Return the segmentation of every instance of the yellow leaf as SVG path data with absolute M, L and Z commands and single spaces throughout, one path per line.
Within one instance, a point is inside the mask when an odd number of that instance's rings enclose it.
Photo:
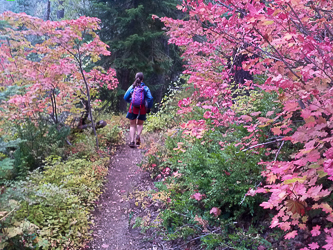
M 306 180 L 306 176 L 305 176 L 301 178 L 297 178 L 289 179 L 284 181 L 284 184 L 289 184 L 297 182 L 302 183 Z
M 270 124 L 266 124 L 262 125 L 258 125 L 259 128 L 262 128 L 268 126 Z
M 314 169 L 318 168 L 321 166 L 319 164 L 313 163 L 315 164 L 311 164 L 309 167 L 309 168 Z
M 308 216 L 303 216 L 302 219 L 303 224 L 304 223 L 308 221 Z
M 18 227 L 13 227 L 5 229 L 5 231 L 9 238 L 12 238 L 18 235 L 21 235 L 23 232 L 22 228 Z
M 272 20 L 268 21 L 263 22 L 263 25 L 270 25 L 274 23 L 274 21 Z
M 327 174 L 327 173 L 321 170 L 317 170 L 318 177 L 321 178 L 325 177 Z

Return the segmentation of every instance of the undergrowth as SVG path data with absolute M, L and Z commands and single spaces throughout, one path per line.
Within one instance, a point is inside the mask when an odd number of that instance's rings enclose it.
M 276 143 L 252 148 L 244 148 L 244 138 L 251 138 L 247 128 L 254 122 L 235 124 L 228 127 L 216 127 L 210 123 L 210 119 L 205 119 L 206 131 L 198 137 L 188 135 L 180 125 L 192 119 L 197 120 L 201 119 L 205 110 L 198 108 L 193 103 L 193 112 L 189 115 L 177 115 L 176 108 L 171 110 L 177 123 L 164 122 L 169 120 L 170 109 L 164 106 L 155 117 L 148 120 L 147 132 L 158 131 L 160 140 L 152 140 L 149 145 L 145 159 L 140 166 L 150 172 L 152 178 L 156 181 L 155 185 L 158 191 L 152 193 L 152 197 L 157 197 L 165 205 L 159 216 L 161 220 L 159 227 L 160 233 L 165 239 L 175 241 L 181 239 L 180 248 L 200 243 L 204 249 L 265 249 L 271 249 L 276 247 L 283 234 L 280 229 L 269 229 L 269 223 L 273 214 L 263 208 L 259 205 L 269 197 L 265 195 L 247 196 L 248 191 L 265 182 L 261 175 L 262 167 L 259 162 L 269 160 L 267 150 L 277 152 L 280 145 Z M 245 93 L 238 90 L 233 108 L 239 116 L 248 115 L 254 112 L 260 116 L 265 116 L 270 109 L 280 113 L 281 108 L 276 95 L 254 90 Z M 286 143 L 283 151 L 277 153 L 277 160 L 285 160 L 297 150 L 297 145 Z M 262 143 L 275 136 L 268 127 L 263 127 L 257 135 L 258 144 Z M 181 91 L 171 96 L 164 104 L 175 103 L 184 97 L 186 91 Z M 158 123 L 153 121 L 162 118 Z
M 67 133 L 63 135 L 49 127 L 46 133 L 28 123 L 20 127 L 13 138 L 8 138 L 0 144 L 3 145 L 1 157 L 12 162 L 14 167 L 19 168 L 20 165 L 15 165 L 15 155 L 18 150 L 21 154 L 25 146 L 32 149 L 30 154 L 35 154 L 34 159 L 39 159 L 40 164 L 33 165 L 29 164 L 29 153 L 25 159 L 25 172 L 21 171 L 21 176 L 15 179 L 11 178 L 19 171 L 14 168 L 5 170 L 1 165 L 1 171 L 8 171 L 2 180 L 3 184 L 0 188 L 1 195 L 0 200 L 0 249 L 12 250 L 21 249 L 83 249 L 91 238 L 91 211 L 101 192 L 110 161 L 109 157 L 116 149 L 116 145 L 123 143 L 124 123 L 123 118 L 107 115 L 102 118 L 107 122 L 107 126 L 97 131 L 100 144 L 100 150 L 96 152 L 95 143 L 95 138 L 89 129 L 68 136 L 72 145 L 68 145 L 65 140 Z M 34 149 L 33 143 L 38 143 L 40 141 L 50 142 L 49 147 Z M 14 139 L 18 135 L 22 136 L 23 129 L 27 135 L 35 135 L 30 138 L 40 138 L 35 142 L 27 136 L 22 139 Z M 56 144 L 51 146 L 50 140 L 55 140 Z M 35 170 L 30 171 L 30 167 Z M 35 131 L 39 131 L 38 135 Z

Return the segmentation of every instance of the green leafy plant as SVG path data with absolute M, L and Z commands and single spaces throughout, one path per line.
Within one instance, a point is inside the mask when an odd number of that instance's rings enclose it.
M 155 108 L 159 111 L 155 113 L 149 114 L 144 128 L 146 132 L 161 131 L 176 126 L 179 122 L 181 117 L 177 116 L 178 104 L 178 100 L 180 99 L 189 97 L 194 91 L 192 87 L 186 83 L 188 78 L 182 75 L 175 82 L 171 83 L 166 94 L 162 99 L 160 103 L 156 104 Z M 188 91 L 183 91 L 186 89 Z
M 102 184 L 107 173 L 107 168 L 108 158 L 103 158 L 96 160 L 70 158 L 66 161 L 61 161 L 61 157 L 57 156 L 50 156 L 46 160 L 43 172 L 39 168 L 27 176 L 26 180 L 18 181 L 7 187 L 0 199 L 0 210 L 4 216 L 1 221 L 1 225 L 2 231 L 0 235 L 3 242 L 0 249 L 16 249 L 23 246 L 28 247 L 41 247 L 54 249 L 58 247 L 63 248 L 69 247 L 74 248 L 84 247 L 87 241 L 90 237 L 89 227 L 90 210 L 92 206 L 101 193 Z

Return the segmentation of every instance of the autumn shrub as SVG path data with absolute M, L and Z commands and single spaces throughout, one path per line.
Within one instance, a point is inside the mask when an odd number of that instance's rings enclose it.
M 332 106 L 332 80 L 333 70 L 330 55 L 333 43 L 332 1 L 313 1 L 303 0 L 281 1 L 255 1 L 251 0 L 203 1 L 190 0 L 185 2 L 178 8 L 187 13 L 189 18 L 180 20 L 164 17 L 160 19 L 164 22 L 170 36 L 169 43 L 179 45 L 183 52 L 182 56 L 186 62 L 186 72 L 190 77 L 189 82 L 195 86 L 197 91 L 189 99 L 180 101 L 180 113 L 194 112 L 190 104 L 194 102 L 199 106 L 207 110 L 201 119 L 210 119 L 218 127 L 224 127 L 230 124 L 243 124 L 250 134 L 241 141 L 244 148 L 257 147 L 258 143 L 263 147 L 269 145 L 265 154 L 270 159 L 259 161 L 262 168 L 261 173 L 265 180 L 262 185 L 250 190 L 249 195 L 262 194 L 270 198 L 259 206 L 273 212 L 270 227 L 285 231 L 284 239 L 300 240 L 304 231 L 311 232 L 311 238 L 300 244 L 305 249 L 333 249 L 333 232 L 332 228 L 333 214 L 332 204 L 328 202 L 332 192 L 333 169 Z M 240 116 L 235 113 L 234 104 L 234 96 L 229 87 L 232 82 L 251 88 L 259 88 L 263 91 L 277 95 L 281 111 L 267 110 L 266 114 L 254 112 L 244 113 Z M 187 133 L 194 135 L 200 134 L 200 130 L 205 130 L 207 124 L 193 120 L 184 125 Z M 261 85 L 256 84 L 253 74 L 265 75 Z M 311 214 L 320 210 L 321 219 L 313 220 Z
M 97 18 L 81 17 L 76 20 L 64 20 L 55 22 L 47 21 L 20 13 L 6 12 L 0 15 L 1 22 L 6 25 L 0 29 L 0 59 L 1 63 L 0 124 L 0 194 L 0 249 L 81 249 L 90 236 L 89 227 L 89 213 L 95 201 L 99 196 L 102 183 L 107 172 L 108 155 L 106 144 L 99 149 L 91 130 L 96 134 L 94 126 L 86 131 L 69 136 L 70 126 L 75 128 L 75 119 L 70 121 L 65 117 L 77 117 L 84 114 L 93 125 L 95 121 L 91 111 L 99 109 L 100 100 L 96 99 L 98 92 L 101 88 L 109 91 L 117 87 L 116 71 L 110 67 L 107 71 L 96 63 L 102 55 L 110 55 L 106 44 L 101 41 L 96 33 L 100 22 Z M 115 128 L 108 138 L 114 138 L 118 132 Z
M 23 246 L 32 248 L 37 246 L 44 249 L 62 249 L 67 247 L 71 249 L 77 249 L 85 246 L 85 242 L 90 238 L 89 224 L 90 210 L 92 206 L 100 194 L 103 181 L 107 173 L 107 166 L 108 158 L 101 159 L 94 162 L 84 159 L 72 159 L 62 162 L 60 157 L 55 156 L 48 158 L 43 172 L 38 169 L 33 172 L 24 180 L 15 183 L 6 189 L 0 200 L 1 210 L 4 215 L 9 214 L 6 218 L 1 221 L 1 242 L 0 249 L 16 249 Z M 28 223 L 28 227 L 23 223 Z
M 252 197 L 247 195 L 249 190 L 256 188 L 267 181 L 261 176 L 262 168 L 259 162 L 271 160 L 271 155 L 267 151 L 275 152 L 277 160 L 286 160 L 301 147 L 285 141 L 282 152 L 278 149 L 282 144 L 271 130 L 272 124 L 268 122 L 266 126 L 262 126 L 256 134 L 256 146 L 252 147 L 250 143 L 252 135 L 248 128 L 256 125 L 258 119 L 265 119 L 268 112 L 272 110 L 278 113 L 282 110 L 276 94 L 264 92 L 259 89 L 245 90 L 240 88 L 235 91 L 236 96 L 233 108 L 240 119 L 246 119 L 246 121 L 224 127 L 216 127 L 211 125 L 212 119 L 205 115 L 206 110 L 195 106 L 191 106 L 193 110 L 190 114 L 180 114 L 182 124 L 165 132 L 165 139 L 162 144 L 158 142 L 152 143 L 146 154 L 146 161 L 141 165 L 150 172 L 152 177 L 157 181 L 156 186 L 160 192 L 168 193 L 169 200 L 163 202 L 167 208 L 160 213 L 163 223 L 163 230 L 169 239 L 181 238 L 185 239 L 209 232 L 209 237 L 202 237 L 201 243 L 208 249 L 214 249 L 218 246 L 231 247 L 244 247 L 244 249 L 255 249 L 260 246 L 272 247 L 272 243 L 267 240 L 262 236 L 268 232 L 272 235 L 276 234 L 275 241 L 282 235 L 279 230 L 269 231 L 268 224 L 270 217 L 269 212 L 258 206 L 269 198 L 265 195 Z M 194 129 L 195 124 L 200 124 L 204 129 Z M 189 122 L 190 118 L 196 120 Z M 202 116 L 208 118 L 202 120 Z M 266 143 L 268 139 L 272 143 Z
M 96 146 L 96 140 L 92 135 L 92 129 L 88 128 L 79 133 L 75 133 L 71 138 L 73 142 L 73 144 L 68 150 L 68 154 L 80 159 L 81 158 L 88 158 L 95 154 Z
M 248 151 L 242 152 L 239 145 L 240 138 L 249 133 L 241 126 L 235 126 L 233 130 L 219 129 L 207 131 L 202 138 L 197 139 L 184 136 L 181 130 L 174 135 L 167 138 L 165 142 L 165 147 L 150 148 L 147 154 L 147 162 L 145 166 L 151 171 L 152 175 L 157 181 L 156 186 L 160 192 L 167 192 L 170 199 L 165 202 L 166 209 L 160 215 L 163 221 L 163 227 L 169 239 L 184 238 L 206 232 L 219 228 L 225 231 L 224 225 L 231 225 L 236 222 L 244 226 L 244 221 L 255 224 L 268 214 L 258 207 L 265 197 L 245 197 L 249 189 L 257 185 L 262 181 L 261 173 L 261 167 L 257 164 L 264 155 L 264 149 L 259 150 L 256 155 Z M 221 246 L 226 242 L 230 241 L 230 237 L 223 237 L 219 231 L 210 241 L 206 239 L 203 243 L 212 247 Z M 237 236 L 238 225 L 232 229 L 228 226 L 230 235 L 234 234 L 241 240 L 246 237 Z M 221 143 L 230 144 L 221 151 Z M 248 245 L 253 237 L 248 238 Z M 257 242 L 259 246 L 264 240 Z

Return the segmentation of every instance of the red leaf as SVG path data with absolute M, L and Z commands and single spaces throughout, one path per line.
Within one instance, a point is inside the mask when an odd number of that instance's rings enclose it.
M 314 250 L 319 248 L 319 247 L 318 243 L 314 242 L 308 245 L 310 248 L 310 249 Z
M 190 197 L 193 198 L 198 201 L 200 201 L 203 197 L 203 195 L 199 193 L 196 193 Z
M 286 206 L 288 210 L 289 211 L 290 211 L 294 214 L 299 213 L 297 214 L 301 214 L 302 208 L 303 210 L 305 209 L 307 204 L 303 201 L 299 201 L 290 199 L 286 201 Z
M 271 130 L 274 134 L 275 135 L 280 135 L 282 132 L 280 128 L 281 127 L 273 127 L 275 128 L 271 128 Z
M 247 115 L 242 115 L 240 118 L 244 120 L 246 122 L 251 122 L 252 121 L 252 117 L 251 117 Z
M 297 231 L 295 230 L 285 235 L 284 238 L 287 239 L 295 238 L 296 235 L 298 235 Z
M 221 210 L 219 208 L 215 207 L 214 207 L 210 210 L 210 214 L 214 214 L 217 218 L 221 213 Z
M 257 116 L 261 114 L 261 112 L 259 110 L 258 112 L 254 112 L 249 115 L 253 116 Z
M 320 228 L 322 228 L 318 225 L 314 227 L 313 228 L 311 231 L 312 236 L 317 236 L 321 234 Z
M 298 103 L 296 102 L 290 102 L 286 104 L 284 108 L 285 111 L 295 111 L 299 109 L 300 108 Z

